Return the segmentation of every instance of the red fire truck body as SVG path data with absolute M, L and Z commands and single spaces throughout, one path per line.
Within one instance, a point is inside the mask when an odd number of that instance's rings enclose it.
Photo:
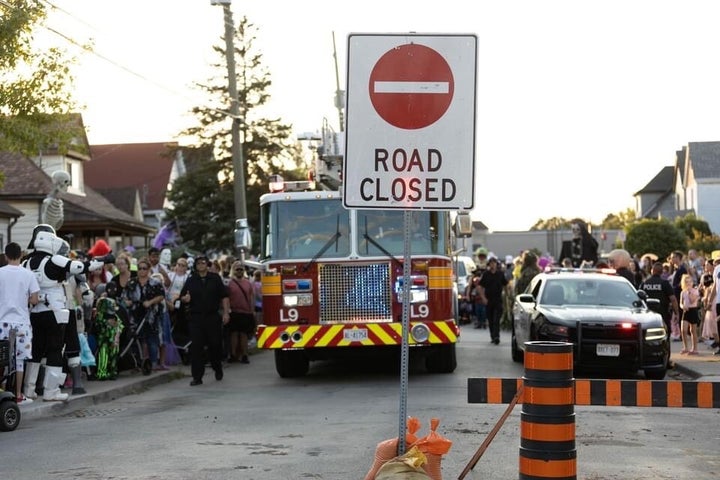
M 398 349 L 402 342 L 402 321 L 403 267 L 406 232 L 410 240 L 411 274 L 408 342 L 412 356 L 424 357 L 426 367 L 430 372 L 449 373 L 456 369 L 455 347 L 459 334 L 456 318 L 456 293 L 454 289 L 451 255 L 454 238 L 450 213 L 442 211 L 413 211 L 411 225 L 405 225 L 403 210 L 349 210 L 344 208 L 339 191 L 299 191 L 266 194 L 261 199 L 261 262 L 263 266 L 263 320 L 257 331 L 258 348 L 274 349 L 277 373 L 283 378 L 306 375 L 311 360 L 331 358 L 349 353 L 369 353 L 373 349 Z

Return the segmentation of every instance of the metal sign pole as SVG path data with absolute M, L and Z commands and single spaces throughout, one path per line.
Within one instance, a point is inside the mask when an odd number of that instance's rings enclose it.
M 407 406 L 408 384 L 409 358 L 409 325 L 411 294 L 411 230 L 413 210 L 404 210 L 403 222 L 404 242 L 403 273 L 402 308 L 402 335 L 401 354 L 400 377 L 400 396 L 399 415 L 398 438 L 398 447 L 397 452 L 398 456 L 405 454 L 405 433 L 407 429 Z

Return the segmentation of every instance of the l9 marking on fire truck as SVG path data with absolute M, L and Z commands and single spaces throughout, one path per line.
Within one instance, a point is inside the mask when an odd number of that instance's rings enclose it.
M 411 305 L 410 314 L 410 318 L 427 318 L 429 315 L 429 307 L 425 303 L 420 305 Z
M 287 311 L 287 313 L 288 317 L 285 317 L 285 311 L 281 309 L 280 312 L 280 322 L 288 323 L 291 322 L 296 322 L 298 319 L 299 315 L 297 310 L 293 308 L 292 308 Z

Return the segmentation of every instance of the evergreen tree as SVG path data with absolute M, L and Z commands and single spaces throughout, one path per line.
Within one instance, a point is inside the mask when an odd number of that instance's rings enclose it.
M 72 140 L 82 132 L 80 125 L 70 121 L 69 114 L 75 106 L 71 95 L 72 79 L 70 68 L 74 61 L 63 50 L 56 48 L 41 50 L 33 47 L 33 34 L 35 29 L 41 27 L 46 17 L 46 8 L 44 3 L 31 0 L 6 0 L 0 3 L 0 150 L 21 153 L 32 156 L 49 149 L 66 151 Z
M 220 74 L 197 86 L 207 94 L 208 102 L 191 110 L 199 123 L 181 132 L 181 136 L 191 139 L 192 145 L 202 155 L 189 164 L 187 177 L 176 180 L 168 197 L 174 207 L 166 212 L 169 219 L 178 219 L 184 241 L 192 248 L 199 250 L 232 251 L 234 243 L 233 233 L 235 216 L 233 188 L 233 166 L 231 148 L 231 119 L 228 113 L 231 101 L 228 95 L 227 66 L 224 46 L 214 46 L 214 50 L 222 60 L 212 66 Z M 287 179 L 296 178 L 302 169 L 299 145 L 291 140 L 292 126 L 277 119 L 269 119 L 262 116 L 262 108 L 269 99 L 270 75 L 261 63 L 262 55 L 256 52 L 256 28 L 244 16 L 236 27 L 234 41 L 238 99 L 241 122 L 240 128 L 241 150 L 244 161 L 248 220 L 253 234 L 253 245 L 258 246 L 259 214 L 259 196 L 267 191 L 268 179 L 271 174 L 280 173 Z

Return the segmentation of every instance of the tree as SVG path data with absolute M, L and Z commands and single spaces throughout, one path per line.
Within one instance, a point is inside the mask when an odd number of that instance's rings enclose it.
M 212 67 L 223 73 L 197 86 L 207 94 L 208 104 L 192 108 L 198 124 L 183 131 L 180 135 L 190 138 L 193 146 L 206 156 L 197 160 L 194 169 L 189 169 L 187 178 L 176 180 L 167 198 L 175 205 L 166 212 L 168 218 L 178 220 L 185 240 L 192 249 L 230 251 L 234 244 L 233 232 L 234 226 L 233 168 L 231 149 L 231 120 L 228 115 L 228 86 L 224 47 L 216 46 L 212 48 L 222 59 Z M 293 127 L 278 120 L 262 117 L 262 107 L 269 100 L 270 74 L 261 64 L 262 55 L 255 53 L 256 28 L 243 16 L 236 29 L 234 36 L 238 98 L 240 108 L 242 155 L 245 161 L 246 199 L 248 218 L 253 234 L 253 244 L 258 246 L 259 208 L 259 196 L 266 191 L 270 174 L 280 173 L 287 179 L 297 178 L 303 170 L 299 144 L 290 140 Z
M 709 225 L 706 221 L 698 219 L 695 214 L 690 213 L 682 217 L 675 218 L 675 226 L 683 231 L 687 238 L 686 250 L 693 249 L 703 254 L 708 254 L 717 248 L 720 243 L 720 237 L 713 235 Z
M 6 0 L 0 3 L 0 150 L 34 155 L 51 148 L 64 152 L 81 130 L 79 126 L 70 121 L 69 115 L 75 106 L 71 93 L 73 80 L 69 69 L 76 61 L 59 48 L 52 48 L 40 50 L 33 47 L 33 31 L 41 26 L 46 17 L 46 8 L 44 3 L 31 0 Z
M 531 231 L 542 230 L 554 230 L 571 229 L 571 220 L 560 217 L 553 217 L 549 219 L 539 219 L 530 229 Z
M 659 258 L 666 258 L 673 250 L 685 250 L 686 244 L 686 237 L 683 231 L 675 227 L 672 223 L 665 219 L 643 219 L 626 227 L 626 236 L 625 249 L 634 254 L 642 255 L 649 252 L 657 254 Z
M 633 209 L 628 208 L 626 211 L 615 214 L 609 213 L 600 224 L 600 228 L 604 230 L 621 230 L 636 221 L 636 215 Z

